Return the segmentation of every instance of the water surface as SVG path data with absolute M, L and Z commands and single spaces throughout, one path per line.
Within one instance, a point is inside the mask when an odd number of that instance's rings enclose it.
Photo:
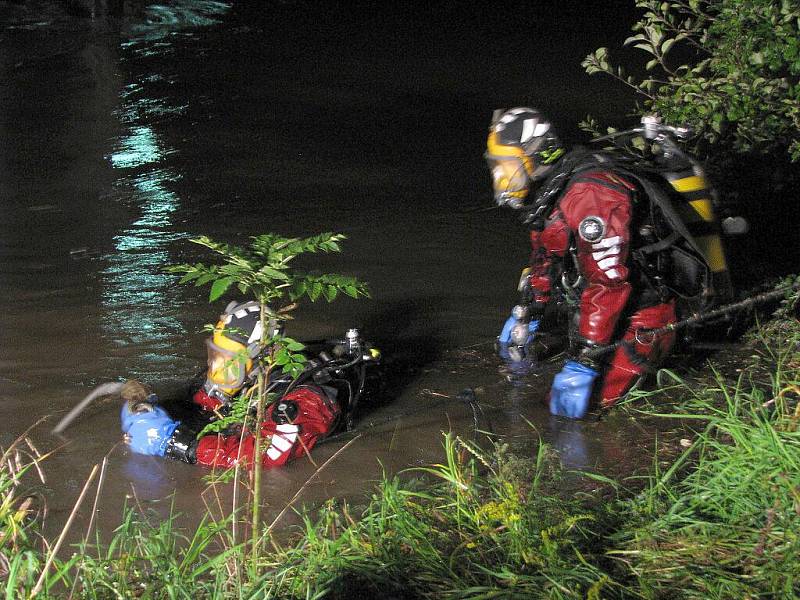
M 625 96 L 581 74 L 580 59 L 600 44 L 623 38 L 627 25 L 610 15 L 588 18 L 577 3 L 564 4 L 565 22 L 539 13 L 529 4 L 467 13 L 459 3 L 436 3 L 424 9 L 360 7 L 334 2 L 192 2 L 176 0 L 119 18 L 67 16 L 56 2 L 0 3 L 0 290 L 0 412 L 5 422 L 0 438 L 4 447 L 40 418 L 48 419 L 31 433 L 42 450 L 65 444 L 47 463 L 48 528 L 59 528 L 93 465 L 108 457 L 99 525 L 109 530 L 127 496 L 162 507 L 174 493 L 177 507 L 190 519 L 202 512 L 203 469 L 131 454 L 120 445 L 117 400 L 98 401 L 59 440 L 47 435 L 50 427 L 97 384 L 136 377 L 168 393 L 197 371 L 204 361 L 203 325 L 215 321 L 228 299 L 209 306 L 205 289 L 179 286 L 163 266 L 209 258 L 186 240 L 200 234 L 236 244 L 264 231 L 297 236 L 332 230 L 348 235 L 343 254 L 315 258 L 308 266 L 355 275 L 371 284 L 372 299 L 303 306 L 288 332 L 298 338 L 337 336 L 356 325 L 385 351 L 393 389 L 385 404 L 367 410 L 362 426 L 401 413 L 406 417 L 368 429 L 310 484 L 298 501 L 311 503 L 333 495 L 358 497 L 379 475 L 439 459 L 443 430 L 472 438 L 476 423 L 471 406 L 453 399 L 464 388 L 474 388 L 484 409 L 477 427 L 501 434 L 524 451 L 533 451 L 541 435 L 561 448 L 566 463 L 580 468 L 637 461 L 642 450 L 630 438 L 649 444 L 649 434 L 607 423 L 568 425 L 550 419 L 542 403 L 554 365 L 514 387 L 499 370 L 490 345 L 515 299 L 518 274 L 527 257 L 525 230 L 513 214 L 492 208 L 482 149 L 492 109 L 527 103 L 543 108 L 565 124 L 564 137 L 576 137 L 575 123 L 590 111 L 602 118 L 619 110 Z M 346 435 L 316 449 L 313 462 L 302 460 L 265 477 L 271 514 L 276 514 L 315 471 L 350 439 Z

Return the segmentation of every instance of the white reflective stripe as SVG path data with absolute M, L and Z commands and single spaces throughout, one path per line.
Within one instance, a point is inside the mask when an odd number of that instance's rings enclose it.
M 276 434 L 273 436 L 271 445 L 284 452 L 290 449 L 293 445 L 297 437 L 297 434 L 288 434 L 284 435 Z
M 283 433 L 295 433 L 299 431 L 299 427 L 297 425 L 289 424 L 280 424 L 276 426 L 276 430 Z
M 255 341 L 259 341 L 261 338 L 262 328 L 261 321 L 257 321 L 252 333 L 248 339 L 248 344 L 249 344 Z
M 539 123 L 534 130 L 533 135 L 535 137 L 540 137 L 544 135 L 548 131 L 550 127 L 550 123 Z
M 237 310 L 234 314 L 238 319 L 241 319 L 247 316 L 248 311 L 245 309 L 239 309 L 241 310 Z
M 267 450 L 266 454 L 270 459 L 275 460 L 279 458 L 283 453 L 271 446 Z
M 502 123 L 507 123 L 511 122 L 515 120 L 515 114 L 513 113 L 509 113 L 505 115 L 500 119 L 501 124 Z
M 611 247 L 617 245 L 621 242 L 620 236 L 614 236 L 612 237 L 603 239 L 596 243 L 592 244 L 592 248 L 596 250 L 600 250 Z
M 536 121 L 533 119 L 525 119 L 523 123 L 523 127 L 520 139 L 520 142 L 523 143 L 527 142 L 534 134 L 536 125 Z
M 251 305 L 247 308 L 248 312 L 256 312 L 260 310 L 260 307 L 256 304 L 252 305 Z
M 620 277 L 620 276 L 619 272 L 615 269 L 611 269 L 607 271 L 605 271 L 606 276 L 610 279 L 615 279 Z
M 229 324 L 232 319 L 232 315 L 228 314 L 230 315 L 226 315 L 224 320 L 223 321 L 225 325 Z
M 599 261 L 598 260 L 598 265 L 601 269 L 606 270 L 611 267 L 616 266 L 619 262 L 619 256 L 612 256 Z
M 615 246 L 609 249 L 592 253 L 592 257 L 597 261 L 598 261 L 609 256 L 619 254 L 620 250 L 620 246 Z

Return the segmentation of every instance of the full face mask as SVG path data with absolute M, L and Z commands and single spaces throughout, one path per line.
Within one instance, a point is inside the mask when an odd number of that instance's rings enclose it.
M 255 358 L 258 353 L 262 330 L 259 304 L 254 301 L 241 304 L 230 303 L 215 327 L 212 337 L 206 341 L 207 351 L 207 369 L 204 389 L 208 395 L 227 402 L 242 390 L 245 385 L 255 374 Z

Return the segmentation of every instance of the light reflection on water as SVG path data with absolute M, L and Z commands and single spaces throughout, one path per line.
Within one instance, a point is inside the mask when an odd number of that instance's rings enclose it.
M 133 344 L 138 349 L 136 361 L 129 364 L 131 371 L 128 375 L 148 378 L 163 375 L 163 365 L 170 362 L 175 358 L 170 350 L 177 338 L 185 333 L 180 323 L 175 317 L 177 299 L 175 298 L 174 277 L 161 271 L 169 263 L 168 244 L 187 236 L 186 232 L 174 230 L 172 216 L 180 205 L 180 199 L 167 186 L 180 176 L 166 168 L 158 168 L 158 162 L 171 152 L 159 146 L 157 136 L 148 127 L 131 127 L 129 135 L 121 140 L 116 152 L 109 157 L 113 167 L 123 172 L 115 185 L 131 194 L 129 202 L 139 207 L 142 215 L 114 239 L 115 251 L 106 257 L 107 266 L 102 273 L 104 284 L 102 301 L 106 318 L 103 324 L 107 338 L 121 345 Z M 137 170 L 143 166 L 145 171 L 128 177 L 124 172 Z
M 193 27 L 206 27 L 220 22 L 219 18 L 230 10 L 230 3 L 210 0 L 173 0 L 168 4 L 155 4 L 147 7 L 144 20 L 133 24 L 130 31 L 131 40 L 122 44 L 123 48 L 136 47 L 134 51 L 137 55 L 142 56 L 162 55 L 168 51 L 169 45 L 160 40 L 175 34 L 180 30 Z
M 175 353 L 176 342 L 187 333 L 176 316 L 181 311 L 174 277 L 162 271 L 170 263 L 169 245 L 188 236 L 188 232 L 175 228 L 174 215 L 181 207 L 181 199 L 169 187 L 183 176 L 168 160 L 179 152 L 165 143 L 156 128 L 157 124 L 186 111 L 187 105 L 176 104 L 151 92 L 152 88 L 165 82 L 175 83 L 163 74 L 145 71 L 137 81 L 126 85 L 120 95 L 121 106 L 114 112 L 126 129 L 107 158 L 118 174 L 114 186 L 126 203 L 140 212 L 140 216 L 114 238 L 114 252 L 104 257 L 102 305 L 106 316 L 102 325 L 106 338 L 122 348 L 131 348 L 135 356 L 126 357 L 125 376 L 152 380 L 171 375 L 175 364 L 181 360 Z M 132 25 L 129 40 L 120 44 L 124 54 L 141 61 L 153 56 L 163 59 L 172 52 L 171 37 L 189 28 L 213 25 L 230 7 L 229 3 L 192 0 L 177 0 L 165 5 L 153 5 L 147 8 L 145 20 Z
M 121 169 L 132 168 L 158 162 L 168 152 L 159 148 L 154 131 L 146 125 L 132 128 L 127 136 L 122 139 L 117 150 L 109 157 L 114 168 Z

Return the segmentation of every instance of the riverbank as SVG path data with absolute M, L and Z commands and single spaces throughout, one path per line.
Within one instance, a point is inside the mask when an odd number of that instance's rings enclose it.
M 645 476 L 618 480 L 566 468 L 557 449 L 540 442 L 533 457 L 519 455 L 500 439 L 482 446 L 455 434 L 444 435 L 443 461 L 382 479 L 365 505 L 331 500 L 318 510 L 301 512 L 301 527 L 278 535 L 268 523 L 256 556 L 243 541 L 242 524 L 214 502 L 215 487 L 230 485 L 227 478 L 210 479 L 206 519 L 193 531 L 180 530 L 175 518 L 153 520 L 134 495 L 122 523 L 107 543 L 99 544 L 90 524 L 83 541 L 67 559 L 57 540 L 38 539 L 36 501 L 24 492 L 23 480 L 46 467 L 46 459 L 22 440 L 4 453 L 0 486 L 4 499 L 0 511 L 0 567 L 8 597 L 45 596 L 87 598 L 264 598 L 574 598 L 640 597 L 653 598 L 794 598 L 800 591 L 800 489 L 797 485 L 800 455 L 800 326 L 786 302 L 771 320 L 750 331 L 739 349 L 715 356 L 707 368 L 690 376 L 662 370 L 659 393 L 638 392 L 620 411 L 638 419 L 669 419 L 671 435 L 652 442 L 659 452 Z

